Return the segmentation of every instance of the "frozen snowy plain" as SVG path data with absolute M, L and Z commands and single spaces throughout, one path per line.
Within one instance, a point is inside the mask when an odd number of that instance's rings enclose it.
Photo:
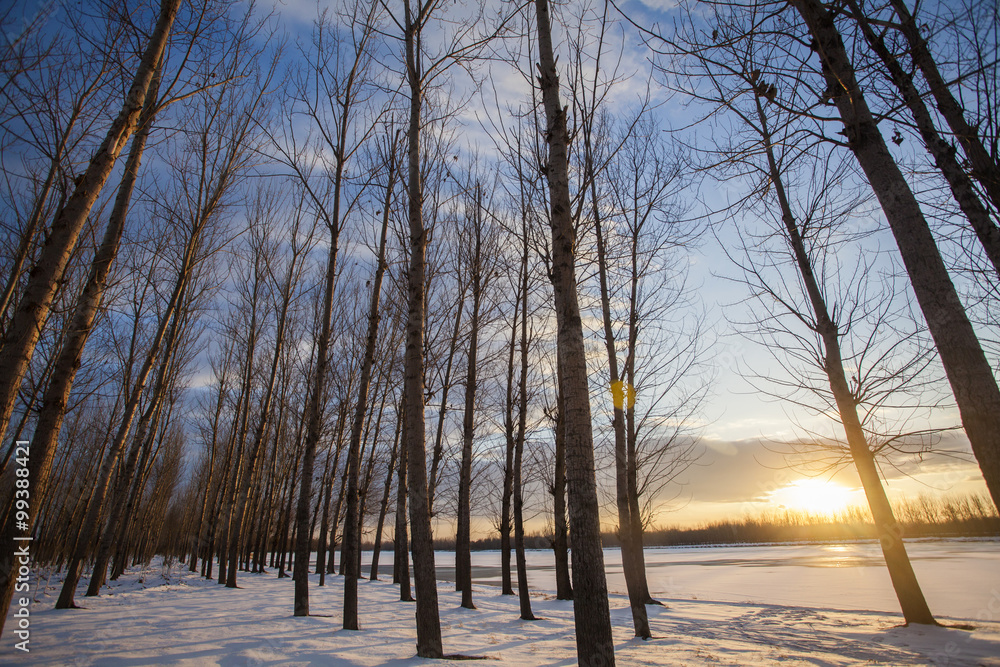
M 1000 667 L 1000 541 L 951 540 L 910 542 L 910 552 L 932 609 L 945 625 L 971 625 L 976 629 L 903 627 L 876 543 L 647 549 L 650 589 L 666 606 L 648 607 L 654 639 L 645 642 L 633 638 L 618 550 L 605 550 L 618 665 L 959 665 Z M 228 589 L 201 579 L 177 564 L 167 568 L 158 560 L 146 570 L 132 569 L 99 598 L 77 597 L 87 610 L 53 610 L 60 577 L 40 572 L 32 611 L 30 654 L 14 650 L 11 618 L 0 645 L 0 664 L 91 665 L 420 665 L 434 662 L 415 658 L 414 604 L 398 602 L 398 587 L 391 585 L 391 552 L 382 555 L 383 581 L 359 584 L 361 632 L 341 630 L 342 578 L 334 576 L 320 589 L 314 575 L 309 598 L 313 617 L 292 617 L 292 580 L 240 573 L 240 589 Z M 473 553 L 475 610 L 463 610 L 448 578 L 453 572 L 453 554 L 438 552 L 437 560 L 444 646 L 447 653 L 485 656 L 489 665 L 575 665 L 572 603 L 554 600 L 550 551 L 529 551 L 529 580 L 534 590 L 532 603 L 538 622 L 519 621 L 516 597 L 499 596 L 499 552 Z

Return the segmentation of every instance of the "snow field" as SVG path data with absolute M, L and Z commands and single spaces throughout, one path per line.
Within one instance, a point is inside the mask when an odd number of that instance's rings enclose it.
M 924 560 L 957 576 L 936 578 L 928 593 L 933 609 L 980 609 L 977 613 L 938 618 L 947 625 L 973 625 L 976 629 L 900 627 L 901 617 L 892 610 L 865 611 L 850 601 L 870 602 L 873 576 L 882 572 L 861 562 L 831 566 L 821 545 L 653 550 L 651 587 L 655 594 L 667 561 L 681 568 L 682 589 L 661 598 L 666 606 L 647 606 L 654 638 L 646 642 L 633 638 L 627 598 L 617 593 L 610 597 L 618 665 L 923 665 L 1000 667 L 1000 597 L 988 597 L 1000 574 L 1000 551 L 996 543 L 980 545 L 964 555 L 954 553 L 956 541 L 927 546 Z M 341 630 L 342 577 L 330 576 L 322 589 L 313 574 L 310 591 L 311 617 L 292 617 L 293 584 L 290 578 L 276 579 L 274 570 L 264 574 L 239 573 L 239 589 L 228 589 L 196 576 L 178 563 L 166 568 L 158 558 L 149 569 L 132 569 L 99 598 L 77 597 L 82 610 L 54 610 L 60 577 L 40 572 L 32 614 L 30 653 L 15 651 L 13 633 L 0 638 L 0 663 L 34 665 L 296 665 L 423 665 L 435 662 L 415 658 L 414 604 L 398 602 L 398 587 L 386 582 L 359 581 L 359 632 Z M 533 591 L 532 608 L 541 621 L 519 621 L 517 596 L 501 596 L 496 586 L 474 584 L 475 610 L 462 609 L 453 582 L 440 581 L 438 589 L 445 652 L 486 658 L 489 665 L 559 666 L 576 664 L 572 602 L 554 600 L 551 591 Z M 829 605 L 795 604 L 785 600 L 816 595 L 809 580 L 839 573 L 843 582 L 857 581 L 853 596 L 850 584 L 827 590 Z M 710 574 L 708 590 L 696 595 L 698 567 Z M 540 571 L 547 567 L 546 552 L 532 552 L 532 560 Z M 609 558 L 609 586 L 615 591 L 614 560 Z M 449 568 L 446 554 L 439 554 L 439 576 Z M 732 585 L 746 579 L 753 595 Z M 796 552 L 807 564 L 787 565 Z M 480 564 L 489 560 L 488 552 L 475 555 Z M 383 566 L 391 566 L 391 554 L 383 554 Z M 953 602 L 947 603 L 940 591 L 950 592 Z M 730 595 L 715 594 L 725 584 Z M 544 573 L 536 572 L 535 577 L 544 585 Z M 771 558 L 775 572 L 766 573 Z

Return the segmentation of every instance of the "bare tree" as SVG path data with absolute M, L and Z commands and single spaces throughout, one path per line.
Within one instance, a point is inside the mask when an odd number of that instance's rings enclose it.
M 148 90 L 167 42 L 181 0 L 163 0 L 157 20 L 146 46 L 120 113 L 111 125 L 103 142 L 92 158 L 73 194 L 62 208 L 50 227 L 48 240 L 32 271 L 16 312 L 6 333 L 0 355 L 0 423 L 5 429 L 12 412 L 16 394 L 39 337 L 42 324 L 47 316 L 61 277 L 81 231 L 96 200 L 111 173 L 127 141 L 136 129 Z M 6 588 L 6 580 L 0 588 Z
M 821 349 L 811 354 L 825 374 L 836 411 L 845 433 L 850 456 L 859 473 L 891 579 L 907 623 L 936 624 L 922 593 L 903 544 L 902 531 L 893 514 L 876 465 L 875 452 L 890 453 L 907 442 L 905 435 L 896 434 L 879 444 L 872 430 L 872 419 L 881 408 L 900 403 L 898 394 L 915 385 L 914 376 L 927 367 L 927 352 L 921 351 L 911 360 L 891 360 L 892 353 L 879 352 L 875 347 L 876 333 L 893 333 L 884 290 L 878 290 L 878 303 L 835 303 L 831 311 L 826 295 L 829 291 L 815 267 L 836 265 L 826 257 L 835 250 L 829 237 L 837 232 L 836 221 L 827 220 L 824 211 L 834 208 L 823 193 L 836 191 L 834 184 L 842 174 L 822 163 L 814 186 L 819 194 L 814 195 L 801 216 L 794 214 L 775 147 L 776 142 L 764 110 L 761 81 L 752 89 L 756 107 L 756 130 L 760 133 L 769 177 L 774 189 L 786 241 L 801 278 L 801 284 L 808 307 L 803 309 L 774 288 L 763 282 L 762 273 L 752 268 L 747 272 L 763 297 L 789 309 L 795 321 L 804 323 L 821 340 Z M 841 343 L 859 336 L 863 348 L 845 360 Z M 873 312 L 872 333 L 854 332 L 865 313 Z M 853 373 L 850 382 L 844 366 L 850 363 Z M 870 275 L 871 267 L 861 267 L 860 276 Z M 845 321 L 837 321 L 837 313 L 850 313 Z M 888 361 L 896 367 L 882 368 Z M 867 358 L 878 360 L 867 365 Z M 778 328 L 777 323 L 766 326 Z
M 366 6 L 359 2 L 353 5 L 345 26 L 331 25 L 324 14 L 315 27 L 315 49 L 308 71 L 300 78 L 294 95 L 301 114 L 314 123 L 313 128 L 319 135 L 318 143 L 329 151 L 333 158 L 328 174 L 314 174 L 318 166 L 312 161 L 320 155 L 312 149 L 312 142 L 297 146 L 295 136 L 295 117 L 289 119 L 284 138 L 273 141 L 282 161 L 300 181 L 316 214 L 327 228 L 329 235 L 329 247 L 321 307 L 314 373 L 305 420 L 307 424 L 300 472 L 301 478 L 295 516 L 296 533 L 294 577 L 295 583 L 294 615 L 299 616 L 309 615 L 308 590 L 308 563 L 312 540 L 309 518 L 315 457 L 323 426 L 323 411 L 329 368 L 329 351 L 340 239 L 350 206 L 344 206 L 345 173 L 348 162 L 371 130 L 358 130 L 360 107 L 366 101 L 365 88 L 371 61 L 371 43 L 378 9 L 375 3 Z
M 426 658 L 439 658 L 443 656 L 435 576 L 433 544 L 426 465 L 424 409 L 424 363 L 426 307 L 426 256 L 428 233 L 424 217 L 425 193 L 421 168 L 425 105 L 427 92 L 453 65 L 467 63 L 504 28 L 502 23 L 494 32 L 480 31 L 479 17 L 452 23 L 433 44 L 423 38 L 433 21 L 441 25 L 443 8 L 440 0 L 406 0 L 401 16 L 389 14 L 401 35 L 405 84 L 408 95 L 406 192 L 409 235 L 409 257 L 406 277 L 407 309 L 404 366 L 404 400 L 406 406 L 403 439 L 406 444 L 410 526 L 417 602 L 417 655 Z
M 967 434 L 995 504 L 1000 506 L 1000 390 L 974 330 L 961 303 L 918 202 L 889 152 L 866 102 L 840 34 L 829 9 L 817 0 L 797 0 L 793 5 L 802 18 L 814 40 L 830 95 L 840 114 L 848 144 L 878 197 L 895 238 L 919 303 L 949 379 Z
M 270 227 L 276 216 L 276 211 L 265 201 L 258 199 L 254 217 L 257 227 L 250 230 L 256 234 L 253 244 L 256 254 L 257 270 L 264 272 L 277 284 L 276 323 L 274 347 L 259 409 L 254 435 L 241 473 L 239 490 L 235 505 L 235 514 L 232 522 L 237 532 L 230 543 L 227 587 L 236 587 L 236 573 L 238 552 L 244 536 L 244 524 L 250 489 L 252 473 L 260 455 L 271 422 L 280 362 L 286 343 L 291 308 L 302 276 L 305 256 L 312 245 L 314 229 L 305 230 L 305 235 L 301 234 L 301 208 L 297 208 L 288 234 L 290 251 L 286 269 L 283 276 L 275 275 L 274 252 L 269 252 L 263 230 Z M 271 193 L 265 190 L 258 197 L 268 197 Z M 252 334 L 255 328 L 252 324 L 247 330 Z M 279 197 L 270 201 L 280 201 Z
M 42 408 L 32 441 L 35 449 L 29 474 L 33 503 L 39 507 L 46 497 L 57 441 L 65 416 L 70 394 L 89 334 L 100 306 L 110 270 L 124 230 L 127 211 L 139 169 L 139 165 L 156 108 L 159 79 L 158 74 L 153 80 L 147 92 L 139 129 L 133 141 L 122 181 L 101 245 L 93 260 L 87 283 L 75 309 L 70 331 L 61 348 L 44 395 Z M 11 574 L 6 581 L 6 587 L 0 594 L 0 608 L 7 610 L 13 591 L 14 578 Z M 15 529 L 14 516 L 9 513 L 3 527 L 3 534 L 6 539 L 13 540 Z M 9 564 L 0 561 L 0 570 L 13 573 L 13 561 Z M 34 522 L 34 517 L 30 517 L 25 530 L 29 532 Z
M 548 1 L 536 0 L 537 39 L 539 50 L 539 82 L 546 118 L 545 138 L 549 148 L 546 173 L 549 188 L 552 243 L 552 277 L 558 333 L 560 384 L 564 409 L 570 525 L 573 539 L 574 612 L 578 658 L 581 664 L 614 664 L 614 653 L 600 533 L 600 521 L 594 467 L 594 453 L 585 350 L 575 271 L 575 231 L 572 216 L 568 178 L 569 166 L 568 157 L 569 137 L 566 125 L 566 113 L 559 99 L 559 81 L 556 68 Z
M 511 482 L 512 494 L 514 533 L 520 614 L 521 620 L 537 620 L 531 609 L 527 573 L 524 535 L 524 449 L 527 432 L 529 339 L 528 314 L 528 279 L 530 272 L 527 216 L 522 216 L 521 239 L 521 260 L 518 276 L 519 282 L 516 292 L 518 300 L 513 320 L 515 325 L 512 331 L 511 352 L 514 347 L 514 336 L 519 325 L 518 345 L 519 369 L 516 399 L 512 394 L 512 380 L 514 375 L 513 354 L 509 356 L 510 365 L 508 369 L 506 422 L 508 442 L 508 451 L 512 453 L 512 477 Z M 520 321 L 517 316 L 517 309 L 520 309 Z
M 360 576 L 360 526 L 361 516 L 358 484 L 361 440 L 365 414 L 368 410 L 368 396 L 381 316 L 380 301 L 382 284 L 386 266 L 386 247 L 390 215 L 390 208 L 397 172 L 396 158 L 399 135 L 398 131 L 394 139 L 386 142 L 386 168 L 387 176 L 386 193 L 381 214 L 381 228 L 376 257 L 376 265 L 370 300 L 365 348 L 361 364 L 358 393 L 353 420 L 348 455 L 347 514 L 345 523 L 343 559 L 346 563 L 344 589 L 343 628 L 351 630 L 359 630 L 357 603 L 357 581 Z

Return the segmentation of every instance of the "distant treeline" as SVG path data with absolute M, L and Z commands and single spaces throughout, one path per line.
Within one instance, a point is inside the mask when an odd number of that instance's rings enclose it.
M 821 515 L 788 510 L 766 512 L 758 515 L 708 523 L 701 526 L 683 528 L 671 527 L 650 529 L 645 534 L 645 546 L 657 546 L 822 541 L 846 541 L 876 538 L 875 531 L 867 508 L 855 506 L 833 515 Z M 948 537 L 1000 537 L 1000 519 L 990 499 L 984 495 L 970 495 L 961 497 L 930 498 L 924 497 L 894 503 L 894 511 L 906 538 Z M 526 535 L 526 549 L 551 548 L 551 536 L 540 534 Z M 499 536 L 475 540 L 472 544 L 472 550 L 498 550 L 501 546 Z M 619 547 L 618 536 L 613 532 L 605 532 L 602 540 L 606 547 Z M 435 549 L 454 550 L 454 538 L 435 539 Z M 391 541 L 384 548 L 391 549 Z
M 647 546 L 693 545 L 700 544 L 734 544 L 772 542 L 826 541 L 873 539 L 877 536 L 867 508 L 852 507 L 833 515 L 820 515 L 786 510 L 770 512 L 755 516 L 713 522 L 699 527 L 654 529 L 647 532 L 645 542 Z M 965 497 L 933 499 L 925 497 L 896 503 L 893 510 L 906 538 L 941 537 L 987 537 L 1000 536 L 1000 518 L 988 496 L 971 495 Z M 605 545 L 618 545 L 616 535 L 605 534 Z

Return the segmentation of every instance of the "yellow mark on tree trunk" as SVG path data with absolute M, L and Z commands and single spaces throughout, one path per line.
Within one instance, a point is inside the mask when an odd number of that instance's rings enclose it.
M 610 388 L 615 409 L 630 409 L 634 407 L 635 401 L 635 390 L 633 386 L 627 382 L 623 381 L 617 381 L 612 383 Z

